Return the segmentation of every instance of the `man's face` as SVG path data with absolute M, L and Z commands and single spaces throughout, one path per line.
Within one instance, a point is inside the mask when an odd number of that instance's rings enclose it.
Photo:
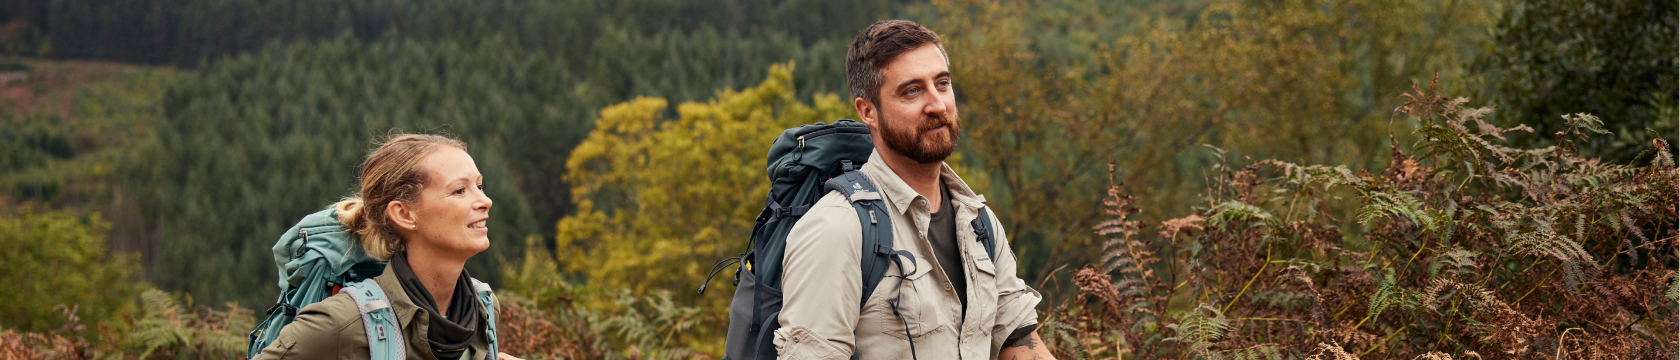
M 905 53 L 890 61 L 883 69 L 883 80 L 879 104 L 870 104 L 860 99 L 859 114 L 877 131 L 888 149 L 921 164 L 941 162 L 955 150 L 959 134 L 959 118 L 955 103 L 955 95 L 946 59 L 936 45 L 928 44 Z

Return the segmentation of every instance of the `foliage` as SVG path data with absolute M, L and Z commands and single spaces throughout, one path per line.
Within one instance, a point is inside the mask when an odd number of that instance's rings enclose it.
M 247 334 L 255 325 L 252 311 L 230 303 L 226 304 L 226 310 L 217 310 L 207 307 L 195 308 L 189 296 L 184 306 L 174 296 L 161 290 L 149 289 L 144 294 L 142 303 L 147 315 L 137 320 L 137 330 L 129 335 L 122 350 L 142 358 L 239 358 L 245 355 L 247 344 Z
M 180 76 L 177 71 L 106 63 L 23 61 L 31 67 L 20 79 L 0 82 L 0 197 L 10 198 L 8 202 L 37 202 L 53 208 L 82 208 L 100 210 L 113 224 L 113 229 L 123 229 L 134 217 L 132 204 L 122 200 L 125 190 L 116 171 L 134 149 L 153 140 L 150 125 L 160 114 L 163 91 Z M 111 233 L 113 247 L 131 251 L 137 248 L 125 232 Z
M 834 2 L 735 0 L 700 2 L 662 0 L 607 1 L 589 0 L 469 1 L 341 0 L 155 0 L 114 2 L 93 0 L 25 0 L 0 3 L 0 23 L 11 24 L 0 32 L 0 53 L 74 59 L 96 59 L 194 68 L 277 44 L 316 43 L 348 34 L 366 42 L 390 36 L 427 42 L 471 42 L 491 38 L 504 38 L 517 47 L 550 58 L 600 94 L 578 94 L 605 98 L 597 106 L 641 96 L 661 96 L 677 101 L 698 101 L 716 89 L 745 87 L 757 81 L 761 69 L 775 62 L 799 61 L 807 88 L 831 92 L 845 89 L 842 64 L 845 47 L 854 33 L 877 19 L 888 17 L 903 5 L 885 0 Z
M 87 342 L 80 337 L 66 337 L 58 334 L 48 333 L 35 333 L 25 332 L 21 333 L 8 329 L 0 332 L 0 358 L 24 360 L 73 359 L 80 360 L 89 358 Z
M 9 101 L 12 94 L 55 87 L 57 62 L 29 60 L 25 81 L 0 83 L 0 197 L 103 210 L 113 221 L 112 242 L 118 248 L 141 252 L 148 279 L 167 290 L 192 293 L 207 301 L 270 302 L 274 294 L 240 285 L 272 283 L 267 248 L 273 236 L 302 214 L 353 191 L 355 168 L 369 141 L 395 127 L 418 132 L 450 131 L 467 138 L 492 184 L 499 211 L 493 255 L 501 254 L 529 234 L 552 235 L 546 224 L 576 212 L 565 175 L 567 154 L 591 129 L 599 108 L 639 96 L 659 96 L 677 102 L 705 99 L 718 90 L 755 84 L 772 62 L 799 61 L 800 96 L 844 89 L 843 53 L 854 31 L 901 6 L 882 0 L 847 3 L 742 0 L 725 2 L 550 0 L 502 2 L 457 1 L 131 1 L 127 2 L 26 0 L 0 3 L 0 51 L 28 56 L 111 60 L 196 67 L 189 76 L 146 76 L 144 81 L 106 81 L 86 87 L 66 86 L 74 96 Z M 494 255 L 476 259 L 468 268 L 495 284 Z M 227 183 L 228 176 L 253 181 Z
M 5 278 L 8 291 L 0 292 L 0 327 L 26 332 L 52 332 L 57 334 L 93 337 L 100 328 L 90 329 L 83 325 L 124 319 L 135 311 L 133 301 L 144 286 L 134 281 L 140 268 L 132 255 L 108 253 L 104 231 L 110 227 L 96 213 L 83 215 L 64 210 L 43 210 L 34 205 L 26 205 L 0 218 L 0 265 L 0 278 Z
M 1652 358 L 1674 353 L 1679 345 L 1669 333 L 1676 325 L 1676 272 L 1677 179 L 1680 175 L 1666 139 L 1653 138 L 1633 165 L 1580 157 L 1579 151 L 1604 138 L 1594 117 L 1582 114 L 1565 119 L 1556 146 L 1534 149 L 1505 146 L 1506 132 L 1528 130 L 1491 125 L 1491 108 L 1468 108 L 1466 99 L 1441 97 L 1433 85 L 1406 95 L 1396 114 L 1417 123 L 1417 143 L 1391 146 L 1390 166 L 1379 174 L 1353 173 L 1338 167 L 1304 166 L 1276 160 L 1249 161 L 1241 169 L 1215 165 L 1203 205 L 1196 215 L 1162 222 L 1159 237 L 1146 234 L 1119 182 L 1112 182 L 1104 204 L 1106 217 L 1094 233 L 1106 237 L 1104 261 L 1076 271 L 1079 297 L 1048 310 L 1046 340 L 1061 358 L 1300 358 L 1318 359 L 1401 358 L 1437 359 L 1497 357 Z M 1351 222 L 1333 216 L 1339 206 L 1357 209 Z M 1345 204 L 1334 200 L 1345 195 L 1355 201 Z
M 1482 81 L 1479 94 L 1500 106 L 1495 123 L 1511 126 L 1533 119 L 1553 119 L 1579 112 L 1592 113 L 1604 119 L 1613 136 L 1605 141 L 1595 141 L 1581 151 L 1583 155 L 1627 162 L 1646 147 L 1642 138 L 1647 127 L 1663 134 L 1675 134 L 1680 75 L 1680 5 L 1665 1 L 1575 0 L 1512 0 L 1493 30 L 1495 41 L 1472 65 Z M 1516 134 L 1514 144 L 1536 147 L 1551 144 L 1555 133 L 1564 130 L 1562 122 L 1535 122 L 1533 134 Z
M 136 152 L 140 160 L 125 165 L 136 187 L 151 190 L 138 196 L 141 212 L 156 217 L 147 229 L 156 239 L 150 279 L 164 289 L 178 289 L 206 301 L 231 301 L 260 306 L 274 299 L 272 258 L 269 250 L 277 236 L 301 217 L 355 191 L 361 162 L 375 140 L 393 130 L 455 133 L 463 139 L 485 177 L 488 195 L 496 201 L 490 221 L 492 248 L 468 263 L 469 272 L 496 284 L 494 258 L 517 249 L 518 239 L 538 233 L 530 193 L 549 182 L 526 182 L 558 166 L 558 159 L 537 154 L 562 153 L 579 139 L 577 113 L 569 111 L 567 76 L 552 64 L 494 38 L 472 44 L 425 44 L 393 38 L 366 44 L 349 37 L 326 43 L 271 48 L 261 53 L 221 62 L 181 82 L 165 101 L 165 119 L 156 124 L 157 142 Z
M 500 294 L 502 351 L 529 359 L 613 359 L 626 358 L 675 359 L 708 358 L 704 353 L 675 342 L 679 334 L 694 332 L 697 325 L 722 321 L 720 317 L 698 308 L 677 304 L 667 290 L 656 291 L 649 297 L 635 297 L 625 289 L 611 295 L 617 309 L 588 308 L 575 301 L 581 295 L 594 295 L 594 288 L 573 285 L 561 279 L 559 268 L 552 254 L 533 238 L 528 240 L 524 258 L 504 264 L 503 273 L 510 285 Z
M 763 155 L 777 133 L 788 127 L 849 117 L 851 110 L 833 94 L 814 97 L 810 105 L 795 101 L 791 65 L 777 65 L 759 86 L 738 91 L 723 91 L 707 103 L 685 103 L 678 106 L 676 119 L 665 119 L 665 99 L 643 98 L 603 109 L 593 132 L 574 150 L 568 162 L 568 178 L 578 199 L 579 213 L 559 220 L 556 244 L 564 271 L 581 275 L 588 286 L 598 290 L 592 298 L 581 299 L 592 308 L 625 308 L 628 304 L 606 302 L 622 289 L 636 296 L 650 296 L 652 289 L 682 289 L 698 287 L 707 264 L 741 251 L 769 184 L 765 179 Z M 704 340 L 713 351 L 720 327 L 704 327 L 681 335 L 684 345 Z M 684 291 L 678 298 L 717 311 L 725 309 L 726 296 L 703 297 Z
M 1027 1 L 939 0 L 940 16 L 933 28 L 944 33 L 967 125 L 963 145 L 973 167 L 984 170 L 998 184 L 988 196 L 1002 216 L 1022 259 L 1023 277 L 1044 280 L 1056 266 L 1094 261 L 1102 242 L 1084 230 L 1101 221 L 1102 159 L 1117 159 L 1122 182 L 1151 189 L 1138 194 L 1144 208 L 1184 209 L 1195 202 L 1193 185 L 1211 159 L 1194 149 L 1206 141 L 1232 150 L 1234 158 L 1248 156 L 1343 164 L 1356 171 L 1380 165 L 1384 154 L 1375 148 L 1388 125 L 1386 111 L 1397 105 L 1387 95 L 1439 69 L 1454 77 L 1488 22 L 1488 3 L 1481 1 L 1327 0 L 1160 2 L 1157 16 L 1116 16 L 1084 10 L 1097 5 L 1076 1 Z

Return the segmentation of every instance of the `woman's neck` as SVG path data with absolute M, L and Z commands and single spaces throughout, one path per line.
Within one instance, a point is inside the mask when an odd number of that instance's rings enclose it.
M 465 259 L 456 259 L 443 253 L 422 247 L 410 247 L 407 251 L 407 258 L 409 262 L 409 267 L 431 295 L 436 305 L 440 315 L 447 316 L 450 308 L 458 281 L 463 271 Z

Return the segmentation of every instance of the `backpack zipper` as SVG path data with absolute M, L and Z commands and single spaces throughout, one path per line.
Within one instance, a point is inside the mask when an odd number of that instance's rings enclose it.
M 846 126 L 842 127 L 835 127 L 819 130 L 800 136 L 800 138 L 813 138 L 834 133 L 854 133 L 865 134 L 869 133 L 869 129 L 865 127 Z

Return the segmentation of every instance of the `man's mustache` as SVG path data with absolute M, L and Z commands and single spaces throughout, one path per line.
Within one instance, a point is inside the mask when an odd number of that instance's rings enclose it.
M 956 119 L 947 114 L 943 114 L 936 116 L 932 116 L 918 127 L 917 132 L 919 133 L 931 130 L 943 126 L 949 126 L 953 130 L 957 129 Z

